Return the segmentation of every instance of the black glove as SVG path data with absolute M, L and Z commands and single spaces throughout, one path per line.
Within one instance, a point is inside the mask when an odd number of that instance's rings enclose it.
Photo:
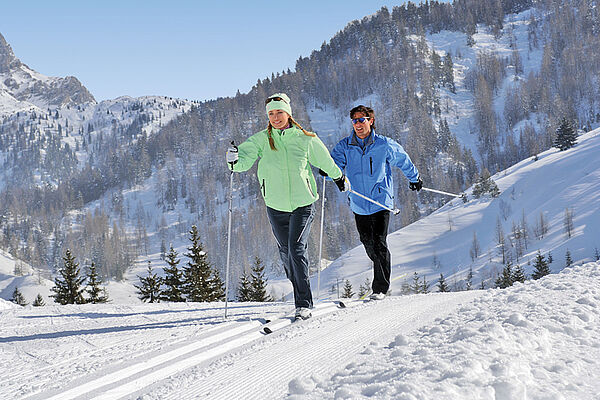
M 321 169 L 318 170 L 319 175 L 323 176 L 324 177 L 328 177 L 328 174 L 324 171 Z
M 419 191 L 421 190 L 423 186 L 423 182 L 421 178 L 419 177 L 417 182 L 409 182 L 409 189 L 413 191 Z
M 349 185 L 347 185 L 347 179 L 345 176 L 345 174 L 341 174 L 343 175 L 339 178 L 338 179 L 334 179 L 334 182 L 337 186 L 340 192 L 348 191 Z

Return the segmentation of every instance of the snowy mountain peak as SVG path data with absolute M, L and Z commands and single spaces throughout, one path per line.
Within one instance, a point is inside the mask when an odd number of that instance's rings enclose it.
M 19 60 L 14 54 L 10 46 L 0 33 L 0 111 L 3 115 L 19 111 L 29 109 L 34 105 L 40 108 L 67 106 L 75 106 L 96 101 L 93 96 L 77 78 L 70 76 L 63 78 L 45 76 L 33 70 Z
M 21 66 L 21 62 L 16 58 L 10 46 L 0 32 L 0 74 L 8 72 L 12 69 L 17 68 Z

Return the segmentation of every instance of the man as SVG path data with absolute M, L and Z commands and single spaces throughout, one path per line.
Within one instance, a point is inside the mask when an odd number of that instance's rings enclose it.
M 353 129 L 352 134 L 338 142 L 332 151 L 333 159 L 346 176 L 350 183 L 351 190 L 359 193 L 392 209 L 394 193 L 391 166 L 400 168 L 409 181 L 409 189 L 418 191 L 424 186 L 417 169 L 401 145 L 392 139 L 375 134 L 375 116 L 372 108 L 360 105 L 349 111 Z M 389 211 L 350 192 L 349 196 L 351 209 L 354 213 L 358 232 L 367 254 L 373 262 L 374 273 L 371 299 L 380 300 L 384 298 L 389 289 L 391 270 L 391 256 L 387 246 L 387 235 L 390 215 Z

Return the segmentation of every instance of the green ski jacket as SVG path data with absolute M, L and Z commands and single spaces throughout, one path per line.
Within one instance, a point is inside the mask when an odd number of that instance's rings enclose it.
M 262 195 L 267 206 L 279 211 L 290 212 L 297 208 L 311 204 L 319 198 L 316 183 L 310 165 L 317 167 L 326 172 L 333 180 L 342 177 L 342 172 L 333 160 L 323 142 L 316 136 L 309 136 L 295 126 L 282 130 L 272 129 L 272 136 L 277 150 L 271 150 L 269 143 L 267 129 L 254 134 L 238 147 L 239 153 L 239 161 L 233 165 L 233 171 L 238 172 L 246 171 L 251 168 L 255 161 L 259 158 L 257 174 Z

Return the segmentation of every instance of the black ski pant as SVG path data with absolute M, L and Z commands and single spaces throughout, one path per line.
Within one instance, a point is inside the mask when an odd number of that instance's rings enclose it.
M 310 230 L 314 218 L 315 210 L 313 204 L 306 206 L 297 208 L 291 212 L 283 212 L 267 207 L 267 212 L 272 228 L 275 237 L 277 241 L 281 260 L 283 263 L 287 278 L 291 281 L 293 288 L 295 304 L 296 307 L 312 308 L 313 302 L 309 278 L 309 267 L 307 255 L 307 247 Z
M 355 213 L 355 220 L 360 239 L 364 247 L 369 258 L 373 261 L 374 273 L 372 285 L 373 293 L 387 293 L 390 285 L 391 265 L 391 255 L 387 246 L 387 237 L 390 214 L 388 210 L 383 210 L 370 215 L 360 215 Z

